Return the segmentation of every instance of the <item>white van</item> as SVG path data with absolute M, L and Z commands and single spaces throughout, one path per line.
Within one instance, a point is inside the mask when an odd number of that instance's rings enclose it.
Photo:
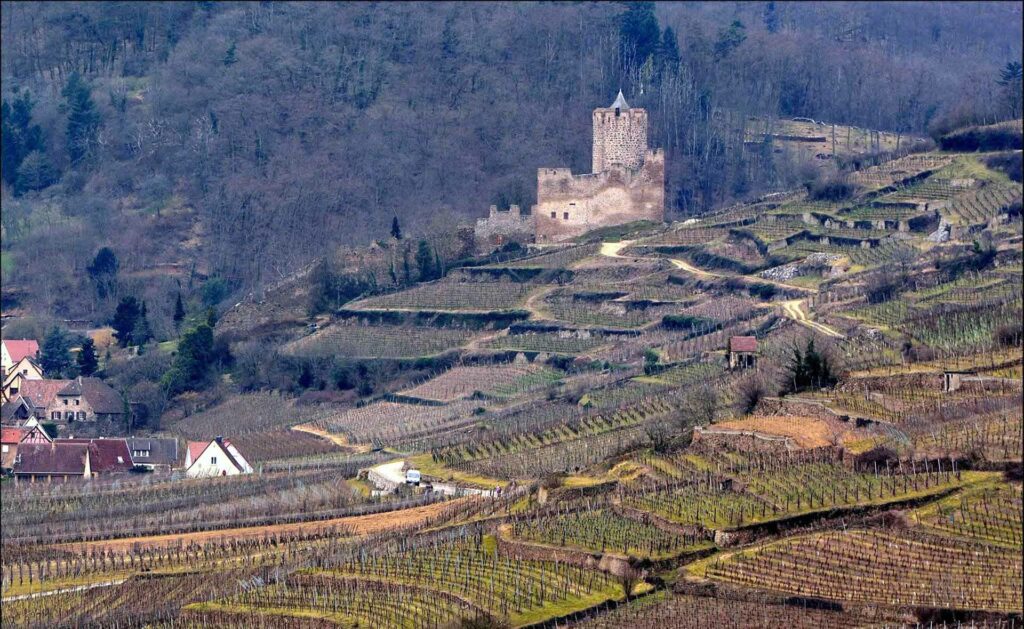
M 414 469 L 410 469 L 406 471 L 405 480 L 406 484 L 410 484 L 414 485 L 419 486 L 421 481 L 421 471 Z

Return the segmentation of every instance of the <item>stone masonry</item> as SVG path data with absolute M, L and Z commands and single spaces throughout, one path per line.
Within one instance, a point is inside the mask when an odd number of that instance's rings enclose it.
M 519 205 L 512 204 L 508 210 L 499 210 L 496 205 L 491 205 L 488 217 L 477 219 L 474 231 L 474 237 L 478 250 L 485 252 L 501 246 L 509 242 L 532 242 L 535 229 L 533 215 L 522 215 Z

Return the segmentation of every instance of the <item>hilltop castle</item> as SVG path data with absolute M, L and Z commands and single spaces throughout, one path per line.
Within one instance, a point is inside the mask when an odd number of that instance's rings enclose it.
M 592 173 L 575 175 L 567 168 L 542 168 L 538 170 L 537 205 L 533 208 L 536 242 L 554 242 L 571 238 L 593 229 L 641 220 L 660 222 L 664 221 L 664 192 L 665 170 L 664 152 L 660 149 L 648 150 L 647 134 L 648 122 L 646 109 L 631 108 L 620 91 L 610 108 L 596 108 L 593 113 L 593 136 Z
M 532 214 L 520 215 L 518 206 L 505 212 L 492 206 L 489 217 L 477 220 L 476 235 L 478 246 L 499 245 L 509 240 L 519 240 L 523 234 L 532 233 L 537 243 L 564 241 L 593 229 L 642 220 L 660 222 L 664 220 L 664 197 L 665 161 L 662 149 L 649 150 L 647 138 L 648 121 L 646 109 L 630 107 L 620 91 L 610 107 L 593 110 L 593 136 L 592 173 L 573 175 L 569 168 L 538 168 L 537 203 L 532 209 Z

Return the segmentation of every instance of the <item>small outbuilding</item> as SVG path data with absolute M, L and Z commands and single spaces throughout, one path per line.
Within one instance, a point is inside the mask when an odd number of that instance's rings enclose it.
M 732 370 L 749 368 L 756 366 L 757 356 L 757 339 L 753 336 L 730 336 L 727 352 L 728 368 Z

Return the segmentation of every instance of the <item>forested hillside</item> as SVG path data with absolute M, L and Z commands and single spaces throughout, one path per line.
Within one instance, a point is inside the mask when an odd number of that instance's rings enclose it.
M 724 3 L 712 5 L 627 3 L 455 4 L 199 3 L 4 3 L 3 8 L 3 270 L 8 299 L 61 318 L 105 321 L 117 300 L 101 294 L 89 269 L 100 247 L 110 247 L 118 259 L 119 292 L 148 298 L 155 327 L 168 332 L 178 292 L 198 300 L 203 278 L 215 278 L 207 304 L 277 280 L 337 246 L 384 237 L 396 215 L 408 234 L 436 231 L 484 213 L 489 203 L 532 203 L 537 166 L 562 166 L 588 171 L 591 109 L 606 105 L 618 89 L 650 112 L 652 144 L 667 149 L 669 217 L 687 216 L 762 191 L 800 184 L 808 169 L 767 151 L 743 151 L 743 123 L 750 118 L 801 117 L 917 135 L 971 123 L 1020 117 L 1020 66 L 1006 68 L 1021 55 L 1020 4 L 854 4 Z

